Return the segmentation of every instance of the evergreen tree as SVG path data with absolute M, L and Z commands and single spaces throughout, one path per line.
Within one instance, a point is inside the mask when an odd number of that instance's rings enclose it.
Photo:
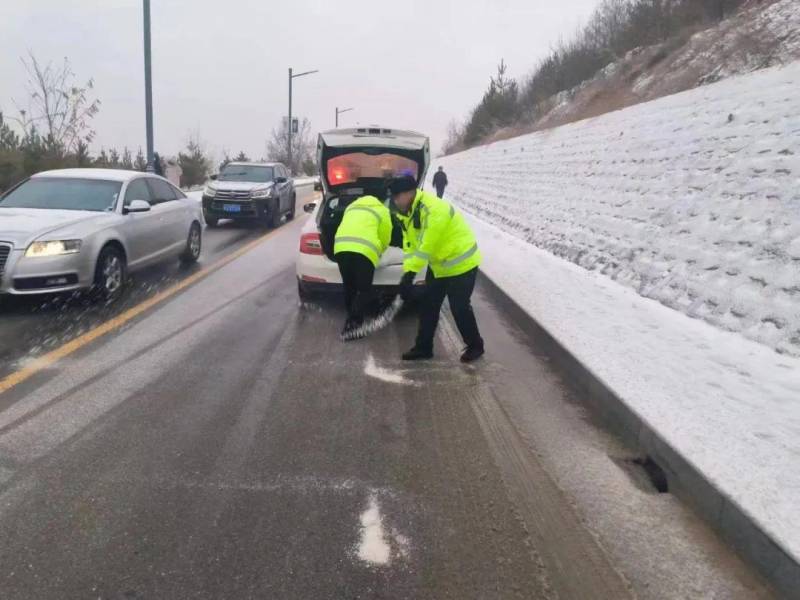
M 245 151 L 240 151 L 238 155 L 236 156 L 234 160 L 238 162 L 249 162 L 250 158 L 243 152 Z
M 123 152 L 120 165 L 122 169 L 129 170 L 133 170 L 134 166 L 133 165 L 133 161 L 132 156 L 130 150 L 125 146 Z
M 20 141 L 19 137 L 4 120 L 3 113 L 0 111 L 0 150 L 17 150 L 20 145 Z
M 109 156 L 105 149 L 101 147 L 101 150 L 98 156 L 94 162 L 94 166 L 100 168 L 109 168 L 110 164 Z
M 90 155 L 88 144 L 84 140 L 80 140 L 76 145 L 76 149 L 74 157 L 75 163 L 77 167 L 90 167 L 92 164 L 92 159 Z
M 145 172 L 147 167 L 147 162 L 141 147 L 139 147 L 134 164 L 133 163 L 133 168 L 138 171 Z
M 109 153 L 108 162 L 109 160 L 109 166 L 116 169 L 120 167 L 120 155 L 116 148 L 112 148 Z
M 178 154 L 178 162 L 182 170 L 181 179 L 180 183 L 181 187 L 189 187 L 205 183 L 207 179 L 210 168 L 210 163 L 204 152 L 200 142 L 197 138 L 192 138 L 187 142 L 186 151 Z

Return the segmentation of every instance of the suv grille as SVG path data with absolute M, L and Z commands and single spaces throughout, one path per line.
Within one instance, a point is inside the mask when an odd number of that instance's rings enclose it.
M 250 192 L 248 191 L 219 190 L 217 190 L 214 198 L 218 200 L 250 200 Z
M 4 273 L 5 267 L 9 256 L 11 251 L 11 245 L 0 241 L 0 277 Z

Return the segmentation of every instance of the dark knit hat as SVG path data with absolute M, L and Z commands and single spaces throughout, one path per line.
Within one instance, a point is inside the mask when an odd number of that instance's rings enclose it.
M 417 183 L 415 178 L 408 175 L 404 176 L 392 179 L 389 185 L 389 188 L 392 194 L 397 194 L 417 189 Z

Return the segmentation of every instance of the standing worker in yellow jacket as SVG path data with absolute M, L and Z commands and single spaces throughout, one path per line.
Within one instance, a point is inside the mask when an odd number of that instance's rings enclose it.
M 450 203 L 430 193 L 417 189 L 416 179 L 407 175 L 393 180 L 390 185 L 392 204 L 403 227 L 404 235 L 404 274 L 400 283 L 401 294 L 405 300 L 412 295 L 414 278 L 427 264 L 426 291 L 421 304 L 419 327 L 415 346 L 403 355 L 403 360 L 420 360 L 433 358 L 433 342 L 442 303 L 447 296 L 458 329 L 466 346 L 461 358 L 462 363 L 479 359 L 484 353 L 484 346 L 471 304 L 471 299 L 481 259 L 475 236 L 463 216 Z
M 365 313 L 373 302 L 372 286 L 374 273 L 382 255 L 391 243 L 392 223 L 390 210 L 375 196 L 364 196 L 357 199 L 347 207 L 335 236 L 334 247 L 334 254 L 343 280 L 347 318 L 342 333 L 343 337 L 363 324 Z

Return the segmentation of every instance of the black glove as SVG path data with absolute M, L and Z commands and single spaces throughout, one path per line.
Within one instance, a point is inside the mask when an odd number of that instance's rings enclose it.
M 399 293 L 404 302 L 408 301 L 413 297 L 414 284 L 414 280 L 417 274 L 414 272 L 405 272 L 402 277 L 399 286 Z

